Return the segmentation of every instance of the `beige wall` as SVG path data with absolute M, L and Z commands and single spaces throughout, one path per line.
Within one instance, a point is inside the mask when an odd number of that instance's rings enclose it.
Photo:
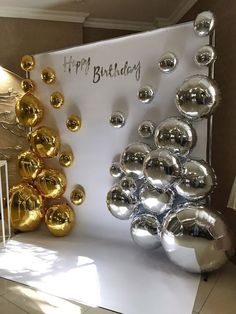
M 83 43 L 89 43 L 104 40 L 122 36 L 125 36 L 134 33 L 133 31 L 120 30 L 112 29 L 107 29 L 91 28 L 87 28 L 87 27 L 83 29 Z

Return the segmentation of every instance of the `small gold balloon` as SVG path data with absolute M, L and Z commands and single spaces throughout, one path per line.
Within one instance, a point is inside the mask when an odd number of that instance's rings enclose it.
M 28 134 L 28 138 L 30 145 L 30 146 L 33 151 L 34 152 L 41 157 L 46 157 L 51 158 L 49 157 L 54 157 L 58 154 L 60 147 L 60 139 L 57 133 L 54 129 L 47 127 L 42 126 L 36 129 Z
M 85 191 L 83 187 L 79 185 L 77 186 L 75 187 L 77 188 L 74 188 L 70 195 L 70 199 L 73 204 L 78 206 L 82 204 L 84 202 L 85 198 Z
M 23 79 L 21 82 L 21 88 L 25 93 L 29 92 L 33 93 L 31 92 L 34 92 L 35 88 L 35 86 L 32 80 L 30 79 Z
M 40 171 L 42 170 L 43 164 L 42 160 L 32 152 L 28 150 L 22 153 L 18 156 L 18 166 L 19 172 L 22 178 L 26 180 L 34 180 Z
M 64 204 L 59 204 L 51 206 L 46 212 L 45 218 L 45 222 L 48 229 L 54 236 L 58 236 L 59 237 L 67 235 L 72 229 L 74 227 L 75 221 L 75 214 L 73 209 L 67 204 L 63 203 Z
M 16 103 L 15 110 L 16 115 L 18 119 L 19 123 L 27 127 L 31 127 L 35 126 L 39 123 L 40 123 L 43 117 L 43 107 L 38 98 L 36 98 L 33 94 L 29 93 L 25 93 Z
M 65 175 L 61 172 L 57 170 L 51 169 L 43 169 L 36 178 L 35 183 L 35 185 L 39 191 L 44 197 L 49 198 L 58 198 L 64 194 L 66 187 L 66 179 Z
M 54 108 L 59 109 L 64 103 L 64 96 L 59 92 L 53 92 L 50 97 L 50 103 Z
M 25 71 L 30 71 L 34 69 L 35 65 L 35 60 L 33 56 L 31 55 L 24 55 L 21 60 L 21 68 Z
M 55 71 L 51 68 L 50 67 L 46 67 L 42 72 L 41 75 L 41 79 L 42 79 L 44 83 L 49 84 L 50 84 L 54 83 L 56 79 L 56 75 Z
M 66 122 L 66 125 L 69 130 L 73 132 L 75 132 L 79 130 L 81 126 L 81 120 L 79 116 L 75 115 L 70 115 L 72 116 L 69 116 Z
M 63 152 L 61 153 L 60 153 L 59 157 L 59 161 L 60 165 L 64 167 L 68 167 L 71 166 L 72 163 L 74 159 L 72 152 Z
M 43 217 L 43 198 L 39 193 L 34 187 L 30 185 L 25 183 L 21 183 L 12 187 L 10 191 L 10 216 L 11 224 L 13 228 L 21 231 L 31 231 L 36 229 L 40 224 Z

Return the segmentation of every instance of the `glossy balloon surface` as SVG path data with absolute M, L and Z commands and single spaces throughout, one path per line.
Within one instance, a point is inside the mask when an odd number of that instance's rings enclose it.
M 171 52 L 166 52 L 166 53 L 162 55 L 159 61 L 158 65 L 160 70 L 164 73 L 169 73 L 173 71 L 176 67 L 178 62 L 175 54 Z
M 207 36 L 214 30 L 215 26 L 215 19 L 214 14 L 210 11 L 205 11 L 198 14 L 194 22 L 194 29 L 195 31 L 200 37 Z
M 28 180 L 34 180 L 39 173 L 42 169 L 43 167 L 43 163 L 41 159 L 36 155 L 32 152 L 28 150 L 22 153 L 18 156 L 18 169 L 20 174 L 23 179 Z

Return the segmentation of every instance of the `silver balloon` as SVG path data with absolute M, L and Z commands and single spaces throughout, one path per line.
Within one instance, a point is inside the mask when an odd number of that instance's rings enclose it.
M 126 177 L 122 178 L 119 184 L 123 190 L 127 192 L 134 193 L 137 189 L 137 185 L 135 181 L 132 177 Z
M 220 100 L 220 93 L 214 81 L 206 76 L 200 75 L 194 75 L 185 80 L 184 82 L 177 92 L 175 99 L 176 106 L 180 113 L 185 117 L 190 120 L 198 120 L 209 117 L 211 115 L 218 105 Z
M 162 55 L 159 61 L 158 65 L 160 69 L 163 73 L 168 73 L 172 72 L 175 68 L 177 64 L 177 59 L 174 53 L 170 52 L 166 52 L 166 53 Z
M 161 244 L 160 239 L 160 233 L 161 227 L 159 222 L 155 215 L 147 214 L 142 214 L 137 216 L 132 220 L 130 230 L 133 241 L 139 246 L 146 249 L 154 249 L 159 248 Z
M 208 195 L 212 192 L 216 185 L 216 176 L 214 171 L 204 160 L 199 160 L 189 159 L 183 163 L 183 173 L 181 181 L 175 187 L 178 194 L 188 200 L 193 201 L 202 199 Z
M 138 92 L 138 98 L 141 102 L 147 104 L 145 103 L 149 103 L 153 100 L 154 96 L 154 92 L 153 89 L 149 86 L 145 86 L 145 87 L 140 88 Z
M 139 194 L 140 202 L 143 205 L 144 209 L 145 209 L 155 214 L 159 215 L 163 214 L 172 208 L 173 203 L 174 199 L 174 193 L 171 191 L 167 191 L 165 192 L 159 191 L 148 183 L 146 183 L 141 189 Z
M 208 66 L 212 64 L 216 59 L 217 58 L 215 48 L 211 46 L 207 45 L 198 49 L 197 51 L 194 59 L 196 64 L 202 67 L 203 66 Z
M 151 138 L 153 135 L 155 130 L 155 126 L 153 122 L 148 120 L 146 121 L 144 121 L 139 125 L 138 130 L 138 134 L 141 136 L 139 137 L 146 138 Z
M 141 143 L 133 143 L 128 146 L 124 151 L 121 156 L 121 166 L 125 173 L 132 176 L 136 179 L 140 179 L 143 178 L 143 165 L 144 159 L 146 156 L 151 150 L 151 149 L 147 144 Z
M 117 185 L 113 187 L 112 187 L 110 191 L 108 192 L 106 201 L 107 205 L 108 208 L 112 215 L 117 218 L 122 220 L 126 220 L 132 217 L 135 211 L 137 200 L 132 194 L 124 190 L 118 185 Z
M 164 220 L 161 238 L 162 245 L 171 261 L 189 272 L 193 272 L 197 273 L 214 271 L 224 265 L 227 260 L 226 252 L 232 250 L 232 244 L 229 232 L 225 224 L 217 212 L 209 210 L 205 207 L 192 204 L 186 204 L 186 205 L 179 207 L 177 211 L 168 213 Z
M 197 16 L 194 22 L 194 29 L 195 31 L 200 37 L 207 36 L 214 30 L 215 26 L 215 19 L 214 14 L 210 11 L 204 11 L 197 15 Z
M 187 156 L 195 145 L 196 144 L 197 136 L 195 131 L 191 124 L 184 120 L 179 117 L 173 117 L 165 120 L 158 125 L 156 129 L 154 137 L 155 143 L 159 148 L 163 148 L 167 149 L 173 153 L 182 156 Z
M 116 162 L 112 163 L 112 164 L 110 168 L 110 172 L 111 176 L 115 178 L 119 178 L 124 174 L 122 168 L 121 170 L 121 165 L 119 164 L 121 163 Z
M 109 121 L 112 127 L 113 126 L 115 128 L 120 128 L 124 126 L 125 124 L 125 119 L 124 115 L 120 112 L 115 112 L 111 114 Z
M 166 190 L 179 180 L 181 175 L 181 165 L 178 157 L 169 151 L 165 149 L 158 149 L 149 153 L 146 157 L 144 161 L 144 174 L 149 183 L 159 190 Z

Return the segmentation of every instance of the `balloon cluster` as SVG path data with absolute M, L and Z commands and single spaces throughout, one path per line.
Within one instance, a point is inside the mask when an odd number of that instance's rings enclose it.
M 155 128 L 154 123 L 150 121 L 143 121 L 138 128 L 138 133 L 144 139 L 153 138 L 153 147 L 143 142 L 138 142 L 128 145 L 121 154 L 119 163 L 113 163 L 110 170 L 112 176 L 121 180 L 111 188 L 107 195 L 107 206 L 111 214 L 115 217 L 122 220 L 132 219 L 130 230 L 133 241 L 142 248 L 149 249 L 157 249 L 162 245 L 170 260 L 187 271 L 196 272 L 207 272 L 215 270 L 224 264 L 227 259 L 226 254 L 231 248 L 231 240 L 226 226 L 218 213 L 209 209 L 207 205 L 209 196 L 213 191 L 216 184 L 215 172 L 207 162 L 190 157 L 191 151 L 197 143 L 197 133 L 191 123 L 210 116 L 219 104 L 220 94 L 216 84 L 211 78 L 203 75 L 195 75 L 186 79 L 177 91 L 175 98 L 175 104 L 181 116 L 168 118 L 162 122 Z M 199 36 L 206 36 L 214 29 L 214 17 L 211 12 L 203 12 L 195 19 L 194 28 Z M 175 55 L 169 53 L 166 57 L 162 57 L 159 66 L 163 73 L 168 73 L 176 67 Z M 203 60 L 206 64 L 206 58 L 201 58 L 200 54 L 208 56 L 214 49 L 203 49 L 198 52 L 197 62 Z M 143 93 L 141 99 L 138 94 L 139 100 L 143 102 Z

